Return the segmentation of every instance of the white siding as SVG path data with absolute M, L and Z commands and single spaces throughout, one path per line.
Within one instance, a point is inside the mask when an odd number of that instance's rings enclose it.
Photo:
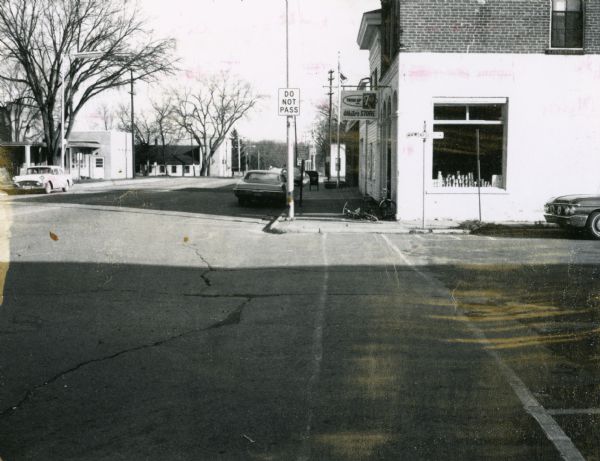
M 600 157 L 595 146 L 600 145 L 600 93 L 597 89 L 600 78 L 600 56 L 566 56 L 526 55 L 401 53 L 400 58 L 398 156 L 399 192 L 399 214 L 401 218 L 413 219 L 421 217 L 423 164 L 422 141 L 418 138 L 407 138 L 405 133 L 422 130 L 424 121 L 431 130 L 434 99 L 444 97 L 464 98 L 499 97 L 508 99 L 506 162 L 506 190 L 485 190 L 482 200 L 483 220 L 543 219 L 542 208 L 546 198 L 571 193 L 600 193 Z M 430 186 L 432 141 L 425 143 L 426 193 L 426 218 L 445 217 L 463 219 L 477 218 L 477 193 L 445 190 Z

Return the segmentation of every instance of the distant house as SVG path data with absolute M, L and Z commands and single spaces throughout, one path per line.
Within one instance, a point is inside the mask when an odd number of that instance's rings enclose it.
M 0 141 L 0 147 L 2 148 L 1 159 L 2 167 L 5 173 L 11 177 L 20 173 L 22 169 L 32 165 L 37 165 L 46 164 L 47 156 L 45 145 L 43 143 L 23 142 L 17 143 Z
M 201 171 L 201 163 L 198 146 L 184 145 L 169 145 L 165 146 L 156 145 L 152 146 L 136 146 L 136 169 L 139 174 L 151 176 L 199 176 Z M 227 177 L 232 176 L 232 148 L 230 139 L 226 139 L 219 147 L 211 160 L 210 176 L 217 177 Z
M 76 179 L 123 179 L 132 177 L 131 137 L 130 133 L 115 131 L 88 131 L 86 132 L 72 132 L 65 143 L 64 162 L 64 169 Z M 32 165 L 48 165 L 48 153 L 44 143 L 28 142 L 10 143 L 0 141 L 0 145 L 4 146 L 5 155 L 10 156 L 9 169 L 9 174 L 14 175 L 18 174 L 22 169 Z
M 88 131 L 84 132 L 72 132 L 67 141 L 65 156 L 65 170 L 71 173 L 74 179 L 86 178 L 93 179 L 123 179 L 132 177 L 131 137 L 130 133 L 117 131 Z
M 155 145 L 156 146 L 136 146 L 136 161 L 138 173 L 149 176 L 198 176 L 200 172 L 198 156 L 198 146 L 170 145 L 164 147 Z

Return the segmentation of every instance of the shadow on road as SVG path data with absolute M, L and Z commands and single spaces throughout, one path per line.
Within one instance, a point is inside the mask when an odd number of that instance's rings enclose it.
M 284 267 L 229 269 L 108 264 L 14 262 L 10 266 L 0 324 L 0 348 L 3 352 L 0 404 L 0 456 L 9 460 L 35 459 L 42 452 L 54 459 L 217 459 L 292 459 L 308 442 L 314 459 L 558 459 L 557 453 L 534 422 L 519 405 L 485 349 L 494 346 L 529 385 L 535 385 L 543 404 L 558 405 L 564 397 L 576 408 L 596 407 L 598 374 L 598 267 L 579 265 L 496 267 L 427 266 L 420 269 L 444 281 L 453 297 L 432 297 L 413 286 L 419 279 L 411 268 L 394 267 L 396 280 L 387 266 Z M 598 453 L 597 427 L 592 422 L 576 428 L 581 433 L 575 441 L 585 453 Z M 492 339 L 488 343 L 474 336 L 466 323 L 474 323 Z M 329 274 L 325 305 L 320 300 L 325 270 Z M 315 370 L 315 347 L 322 351 L 318 375 Z M 310 438 L 305 436 L 306 420 L 312 420 Z
M 547 239 L 561 239 L 584 240 L 589 240 L 592 238 L 584 231 L 564 229 L 557 226 L 525 225 L 484 224 L 483 226 L 475 228 L 470 232 L 474 235 L 479 235 L 506 238 L 524 238 Z

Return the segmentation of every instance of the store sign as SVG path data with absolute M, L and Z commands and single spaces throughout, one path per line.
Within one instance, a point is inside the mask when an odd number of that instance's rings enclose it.
M 297 88 L 280 88 L 278 94 L 278 114 L 281 116 L 298 116 L 300 113 L 300 90 Z
M 373 91 L 343 91 L 341 97 L 341 120 L 377 120 L 377 93 Z

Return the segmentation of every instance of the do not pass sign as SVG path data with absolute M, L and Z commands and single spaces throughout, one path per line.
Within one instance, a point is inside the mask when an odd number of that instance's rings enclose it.
M 300 90 L 297 88 L 280 88 L 278 94 L 278 114 L 281 116 L 296 116 L 300 114 Z

